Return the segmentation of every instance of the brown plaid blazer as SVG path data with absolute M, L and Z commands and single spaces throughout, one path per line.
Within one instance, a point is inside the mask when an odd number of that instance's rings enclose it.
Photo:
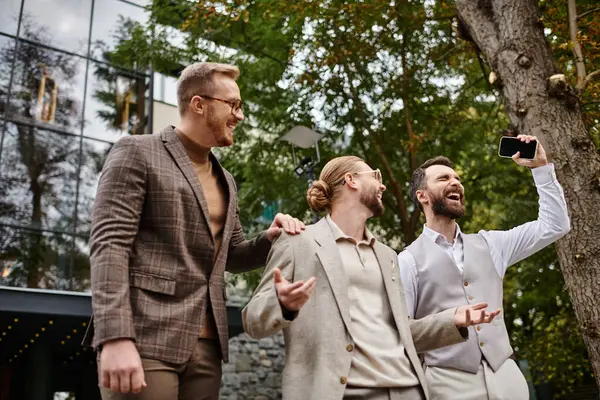
M 188 360 L 199 337 L 206 296 L 210 296 L 224 361 L 228 362 L 228 330 L 224 271 L 244 272 L 264 264 L 271 246 L 264 231 L 251 241 L 246 240 L 239 220 L 237 191 L 233 177 L 210 155 L 215 168 L 227 184 L 229 203 L 221 248 L 214 262 L 214 243 L 209 226 L 207 206 L 200 183 L 182 144 L 171 125 L 158 134 L 124 137 L 113 146 L 103 168 L 92 213 L 90 252 L 93 320 L 84 342 L 96 347 L 111 339 L 128 338 L 134 340 L 141 357 L 179 364 Z

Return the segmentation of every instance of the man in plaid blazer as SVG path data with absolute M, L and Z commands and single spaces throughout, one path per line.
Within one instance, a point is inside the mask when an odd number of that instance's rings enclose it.
M 243 119 L 240 91 L 235 81 L 240 71 L 234 66 L 211 63 L 199 63 L 186 67 L 178 81 L 178 100 L 181 119 L 179 128 L 168 127 L 158 134 L 126 137 L 114 145 L 104 165 L 92 214 L 91 252 L 93 323 L 86 337 L 99 352 L 99 380 L 103 399 L 137 398 L 163 400 L 218 399 L 221 375 L 221 359 L 228 362 L 228 331 L 224 271 L 245 272 L 264 264 L 273 239 L 279 235 L 280 228 L 293 235 L 305 228 L 301 222 L 287 215 L 278 214 L 270 228 L 251 240 L 245 239 L 239 219 L 237 191 L 233 177 L 218 163 L 210 148 L 232 145 L 234 126 Z

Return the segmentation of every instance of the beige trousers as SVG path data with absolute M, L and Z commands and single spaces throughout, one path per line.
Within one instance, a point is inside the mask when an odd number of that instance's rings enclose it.
M 199 339 L 190 359 L 183 365 L 166 363 L 161 361 L 142 358 L 142 362 L 147 386 L 138 394 L 121 394 L 113 392 L 109 389 L 100 387 L 102 400 L 126 400 L 130 399 L 139 400 L 218 400 L 222 371 L 220 346 L 217 340 L 205 339 Z
M 425 374 L 431 400 L 529 400 L 529 392 L 526 380 L 514 360 L 508 359 L 495 373 L 486 361 L 482 360 L 478 373 L 474 374 L 451 368 L 426 366 Z
M 371 388 L 347 387 L 344 394 L 343 400 L 425 400 L 425 396 L 421 387 L 419 386 L 408 388 Z

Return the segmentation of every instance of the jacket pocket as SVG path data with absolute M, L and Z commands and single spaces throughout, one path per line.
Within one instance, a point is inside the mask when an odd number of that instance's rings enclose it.
M 155 275 L 151 275 L 139 272 L 130 272 L 130 286 L 162 294 L 173 295 L 175 294 L 176 285 L 176 281 L 172 279 Z

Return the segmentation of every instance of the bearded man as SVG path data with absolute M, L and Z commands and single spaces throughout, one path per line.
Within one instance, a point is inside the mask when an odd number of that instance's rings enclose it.
M 538 219 L 505 231 L 480 231 L 476 234 L 463 234 L 455 220 L 464 215 L 464 188 L 449 159 L 440 156 L 429 160 L 413 172 L 410 191 L 413 202 L 425 214 L 426 222 L 421 235 L 397 257 L 401 276 L 405 289 L 406 301 L 410 317 L 420 319 L 448 308 L 483 302 L 488 303 L 493 309 L 502 308 L 503 278 L 508 267 L 526 258 L 554 242 L 569 232 L 570 222 L 562 189 L 556 178 L 554 166 L 548 163 L 544 149 L 538 141 L 536 157 L 532 160 L 522 159 L 517 152 L 512 158 L 516 164 L 530 168 L 539 194 L 539 210 Z M 431 398 L 435 400 L 449 399 L 474 400 L 484 399 L 513 400 L 529 399 L 527 383 L 514 360 L 509 357 L 513 354 L 502 313 L 490 324 L 470 327 L 469 340 L 463 343 L 427 352 L 424 358 L 425 373 Z M 519 136 L 520 140 L 528 143 L 536 138 L 532 136 Z

